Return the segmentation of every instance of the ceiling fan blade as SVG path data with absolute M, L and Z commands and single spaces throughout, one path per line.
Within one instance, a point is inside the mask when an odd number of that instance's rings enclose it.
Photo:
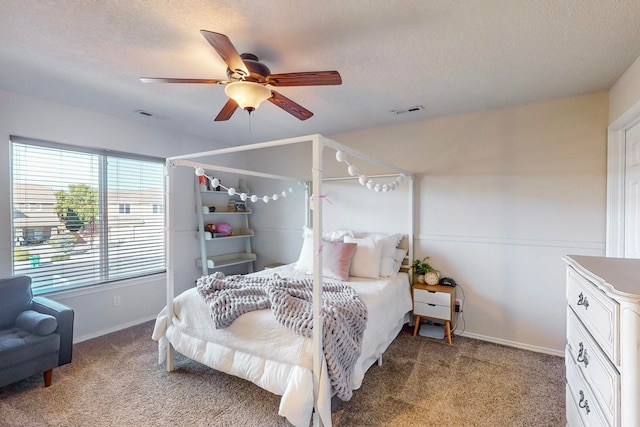
M 294 116 L 300 120 L 306 120 L 313 116 L 313 113 L 288 98 L 271 89 L 272 95 L 268 100 L 275 105 L 281 108 Z
M 230 40 L 226 35 L 205 30 L 200 30 L 201 33 L 217 52 L 232 71 L 239 71 L 248 76 L 250 74 L 244 62 Z
M 180 78 L 163 78 L 145 77 L 141 77 L 140 81 L 144 83 L 188 83 L 211 84 L 220 84 L 227 83 L 227 81 L 216 79 L 202 79 Z
M 230 97 L 214 120 L 215 121 L 224 121 L 229 120 L 236 110 L 239 105 L 232 99 Z
M 305 86 L 328 85 L 339 85 L 343 83 L 340 74 L 336 71 L 318 71 L 316 72 L 297 72 L 291 73 L 273 74 L 267 77 L 267 83 L 268 83 L 274 86 Z

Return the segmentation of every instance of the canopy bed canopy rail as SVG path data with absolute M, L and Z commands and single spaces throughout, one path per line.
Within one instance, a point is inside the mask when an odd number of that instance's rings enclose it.
M 409 245 L 409 259 L 413 259 L 414 211 L 414 202 L 413 173 L 368 155 L 318 134 L 311 135 L 231 147 L 170 157 L 166 161 L 166 191 L 167 274 L 167 311 L 174 314 L 174 251 L 173 247 L 174 237 L 173 221 L 174 217 L 173 194 L 174 168 L 178 166 L 196 167 L 258 177 L 299 181 L 299 179 L 228 167 L 203 164 L 188 160 L 288 145 L 308 143 L 312 144 L 312 168 L 311 172 L 312 196 L 305 199 L 311 204 L 313 230 L 313 254 L 319 254 L 322 249 L 322 213 L 323 151 L 326 146 L 374 165 L 379 166 L 407 178 L 409 187 L 409 202 L 407 208 L 409 218 L 407 234 Z M 322 331 L 321 312 L 323 273 L 322 256 L 315 256 L 313 266 L 313 368 L 314 422 L 314 426 L 331 425 L 330 410 L 321 412 L 318 403 L 320 399 L 327 399 L 327 396 L 321 396 L 319 387 L 321 375 L 327 375 L 322 348 Z M 166 352 L 166 369 L 171 372 L 174 368 L 173 347 L 169 342 Z M 327 408 L 326 404 L 321 408 Z

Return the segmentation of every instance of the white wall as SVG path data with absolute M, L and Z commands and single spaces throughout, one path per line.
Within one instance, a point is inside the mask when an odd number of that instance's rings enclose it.
M 11 275 L 10 198 L 10 172 L 9 135 L 28 137 L 76 145 L 88 146 L 163 157 L 196 151 L 201 151 L 216 148 L 212 142 L 186 135 L 72 107 L 10 92 L 0 91 L 0 183 L 0 200 L 4 201 L 0 208 L 0 277 Z M 155 317 L 165 303 L 165 276 L 162 274 L 139 279 L 52 294 L 52 298 L 70 306 L 75 310 L 75 340 L 79 341 L 140 322 Z M 178 290 L 193 284 L 198 272 L 194 262 L 198 250 L 195 238 L 195 210 L 193 191 L 180 191 L 176 193 L 177 205 L 181 208 L 176 217 L 176 235 L 178 259 L 176 263 Z M 178 183 L 183 188 L 193 189 L 193 171 L 185 169 L 178 173 Z M 113 307 L 113 298 L 120 295 L 121 306 Z
M 416 259 L 429 255 L 431 264 L 445 275 L 454 277 L 465 291 L 465 334 L 498 342 L 561 355 L 565 345 L 565 272 L 562 256 L 567 254 L 604 255 L 605 241 L 606 135 L 608 102 L 606 92 L 591 95 L 414 123 L 330 136 L 335 140 L 416 173 Z M 295 236 L 292 244 L 296 249 L 278 261 L 291 262 L 296 261 L 301 241 L 298 235 L 288 229 L 281 232 L 282 241 Z M 256 161 L 267 168 L 283 163 L 284 152 L 271 157 L 262 154 Z M 378 194 L 385 209 L 398 209 L 398 214 L 391 218 L 404 218 L 401 203 Z M 355 199 L 350 203 L 364 211 L 363 227 L 370 228 L 369 212 L 376 208 L 370 204 L 366 209 Z M 292 151 L 287 163 L 303 163 L 300 153 Z M 334 171 L 338 166 L 329 157 L 324 166 L 325 171 Z M 282 212 L 270 210 L 263 213 L 261 221 L 270 215 L 284 216 Z M 389 223 L 380 223 L 380 231 L 387 231 Z M 328 212 L 334 208 L 325 204 Z
M 560 354 L 565 344 L 564 267 L 560 257 L 565 254 L 603 255 L 604 251 L 606 162 L 607 93 L 592 95 L 376 129 L 331 136 L 335 140 L 417 173 L 416 257 L 429 256 L 434 266 L 460 282 L 466 293 L 465 314 L 467 334 L 492 340 Z M 0 134 L 4 136 L 0 153 L 0 198 L 9 201 L 9 175 L 8 138 L 13 135 L 162 156 L 166 156 L 215 148 L 210 141 L 13 93 L 0 92 Z M 84 339 L 153 317 L 164 304 L 164 277 L 157 277 L 80 291 L 70 291 L 53 297 L 76 308 L 76 340 Z M 292 262 L 297 259 L 303 215 L 299 202 L 304 200 L 300 193 L 273 210 L 258 205 L 253 219 L 256 230 L 255 247 L 264 262 Z M 176 204 L 180 209 L 176 223 L 176 240 L 178 288 L 190 286 L 199 274 L 193 263 L 198 251 L 194 243 L 195 215 L 192 191 L 178 191 Z M 0 210 L 0 275 L 10 275 L 10 215 L 8 202 Z M 284 149 L 272 159 L 265 155 L 256 160 L 282 174 L 283 162 L 298 167 L 299 152 Z M 192 170 L 178 172 L 178 185 L 192 189 Z M 250 181 L 251 189 L 271 191 L 269 183 Z M 112 301 L 114 295 L 121 295 L 122 305 L 114 309 Z M 281 244 L 292 240 L 298 243 L 281 251 Z M 335 167 L 326 159 L 326 170 Z
M 633 107 L 640 102 L 640 56 L 609 91 L 609 125 L 617 119 Z

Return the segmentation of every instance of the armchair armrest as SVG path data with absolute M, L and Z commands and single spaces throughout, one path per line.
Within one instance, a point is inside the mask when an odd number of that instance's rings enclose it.
M 73 336 L 73 331 L 74 311 L 70 307 L 45 297 L 33 297 L 32 302 L 32 309 L 41 313 L 48 314 L 56 317 L 58 324 L 57 332 L 60 336 L 60 349 L 59 353 L 58 366 L 70 363 L 72 358 Z

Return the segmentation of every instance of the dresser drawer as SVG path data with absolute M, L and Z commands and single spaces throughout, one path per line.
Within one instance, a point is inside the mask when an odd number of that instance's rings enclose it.
M 593 284 L 577 273 L 571 268 L 567 268 L 567 296 L 568 304 L 589 331 L 591 335 L 614 364 L 619 366 L 619 304 L 605 295 Z
M 450 306 L 435 305 L 414 301 L 414 315 L 423 316 L 451 321 L 451 311 Z
M 578 407 L 576 401 L 571 398 L 566 398 L 566 427 L 587 427 L 583 422 L 580 412 L 582 409 Z M 573 395 L 573 391 L 569 387 L 567 382 L 565 392 L 568 397 Z
M 579 417 L 582 425 L 592 427 L 613 427 L 612 421 L 607 419 L 599 405 L 596 396 L 594 396 L 591 389 L 586 383 L 582 374 L 578 371 L 577 366 L 573 363 L 568 346 L 565 355 L 565 359 L 567 386 L 566 387 L 567 420 L 569 423 L 571 418 Z M 576 408 L 578 413 L 572 413 Z M 568 426 L 573 427 L 573 423 Z
M 421 289 L 414 288 L 414 301 L 427 304 L 432 304 L 442 306 L 446 306 L 447 310 L 451 305 L 451 294 L 444 292 L 433 292 Z
M 613 426 L 619 418 L 620 386 L 620 376 L 617 370 L 591 337 L 571 309 L 567 309 L 567 342 L 568 340 L 565 364 L 572 363 L 584 378 L 586 384 L 590 385 L 591 393 L 599 403 L 603 412 Z

